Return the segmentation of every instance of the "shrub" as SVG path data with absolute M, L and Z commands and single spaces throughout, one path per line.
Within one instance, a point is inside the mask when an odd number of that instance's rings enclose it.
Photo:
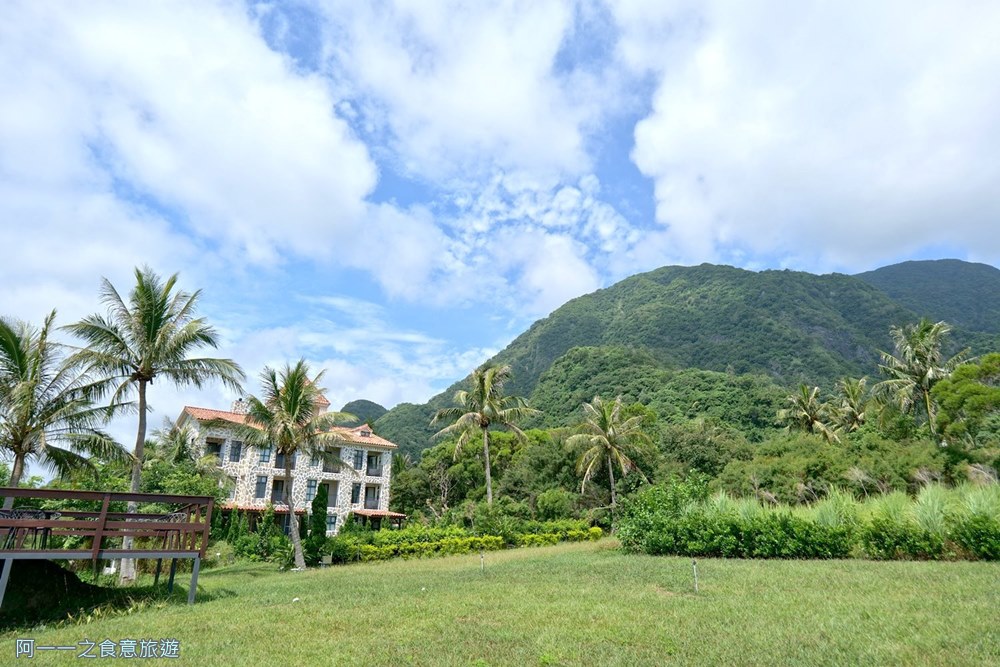
M 876 515 L 861 533 L 861 540 L 865 553 L 871 558 L 879 560 L 904 559 L 938 559 L 944 554 L 944 542 L 942 537 L 923 528 L 914 522 L 896 519 L 886 515 Z
M 952 539 L 967 552 L 977 558 L 984 560 L 1000 560 L 1000 521 L 996 518 L 982 514 L 972 514 L 958 520 L 951 533 Z

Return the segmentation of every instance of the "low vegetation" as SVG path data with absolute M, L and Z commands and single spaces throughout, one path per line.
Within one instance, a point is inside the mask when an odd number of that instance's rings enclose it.
M 645 488 L 628 501 L 618 526 L 618 535 L 626 549 L 652 554 L 738 558 L 797 558 L 820 559 L 857 557 L 880 560 L 905 559 L 936 559 L 1000 560 L 1000 485 L 995 484 L 948 489 L 938 485 L 925 486 L 913 499 L 898 491 L 860 502 L 850 494 L 836 490 L 820 501 L 804 506 L 765 505 L 755 499 L 734 499 L 723 493 L 708 497 L 706 485 L 690 478 L 684 481 Z
M 243 664 L 429 665 L 710 665 L 729 664 L 844 665 L 849 664 L 948 665 L 995 665 L 1000 658 L 1000 631 L 994 619 L 1000 590 L 1000 565 L 990 563 L 827 561 L 698 560 L 699 591 L 694 593 L 691 559 L 626 554 L 607 541 L 487 553 L 483 570 L 478 554 L 435 559 L 365 563 L 288 575 L 269 564 L 238 565 L 202 573 L 198 605 L 187 607 L 183 589 L 173 596 L 86 612 L 79 621 L 3 634 L 5 649 L 13 652 L 13 637 L 32 637 L 41 645 L 74 645 L 83 639 L 174 638 L 181 643 L 178 663 L 203 666 Z M 50 655 L 43 664 L 77 664 L 75 654 Z

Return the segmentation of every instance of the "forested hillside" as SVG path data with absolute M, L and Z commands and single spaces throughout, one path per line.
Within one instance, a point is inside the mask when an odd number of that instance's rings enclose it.
M 531 404 L 545 413 L 540 425 L 560 425 L 583 402 L 598 393 L 613 395 L 623 391 L 630 398 L 652 406 L 663 416 L 676 409 L 691 413 L 686 392 L 667 393 L 671 369 L 699 369 L 731 377 L 756 376 L 740 382 L 768 383 L 788 389 L 802 382 L 829 388 L 838 377 L 874 375 L 880 350 L 891 349 L 890 326 L 914 322 L 922 315 L 956 323 L 952 346 L 972 345 L 975 353 L 997 348 L 1000 316 L 995 295 L 1000 294 L 1000 271 L 991 267 L 952 260 L 944 262 L 909 262 L 858 276 L 781 271 L 754 272 L 726 266 L 665 267 L 628 278 L 607 288 L 572 300 L 529 328 L 493 359 L 512 366 L 514 376 L 507 391 L 531 398 Z M 424 405 L 403 404 L 387 412 L 375 425 L 379 432 L 414 455 L 427 446 L 436 429 L 427 425 L 437 408 L 447 405 L 459 382 Z M 722 408 L 714 403 L 701 401 L 696 408 L 709 414 Z
M 938 320 L 945 320 L 962 329 L 997 334 L 1000 329 L 1000 270 L 990 265 L 948 259 L 904 262 L 857 275 L 862 280 L 883 291 L 898 303 L 919 315 Z

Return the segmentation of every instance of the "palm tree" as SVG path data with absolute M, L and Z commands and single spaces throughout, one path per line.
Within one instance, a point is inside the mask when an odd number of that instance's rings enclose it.
M 186 461 L 197 462 L 197 456 L 194 446 L 196 434 L 193 428 L 188 423 L 178 426 L 172 419 L 164 418 L 162 427 L 153 431 L 153 442 L 156 449 L 157 458 L 175 463 Z M 148 448 L 151 444 L 147 443 L 144 447 Z
M 305 360 L 301 359 L 293 366 L 287 365 L 279 372 L 266 366 L 260 374 L 262 397 L 249 396 L 246 423 L 237 430 L 248 445 L 262 448 L 273 446 L 278 455 L 283 455 L 285 472 L 284 501 L 287 505 L 289 514 L 289 530 L 293 546 L 296 568 L 306 568 L 299 530 L 295 520 L 292 492 L 293 485 L 292 460 L 298 454 L 321 457 L 326 461 L 340 466 L 353 472 L 353 468 L 329 451 L 331 445 L 347 444 L 341 435 L 332 429 L 338 423 L 356 419 L 353 415 L 337 412 L 319 412 L 323 390 L 318 384 L 323 375 L 322 371 L 313 378 L 309 378 L 309 368 Z
M 189 354 L 200 348 L 218 346 L 216 331 L 203 319 L 194 317 L 200 290 L 191 294 L 175 289 L 178 274 L 173 274 L 165 282 L 147 266 L 135 270 L 136 283 L 126 302 L 108 279 L 102 279 L 101 300 L 108 307 L 107 315 L 95 314 L 65 328 L 86 342 L 86 347 L 77 349 L 71 361 L 106 379 L 105 392 L 112 392 L 112 402 L 121 402 L 135 390 L 137 394 L 138 424 L 130 488 L 134 494 L 139 491 L 147 426 L 147 388 L 158 378 L 164 378 L 176 385 L 201 387 L 206 381 L 217 380 L 238 392 L 245 375 L 236 363 L 228 359 L 190 358 Z M 134 580 L 134 569 L 132 561 L 122 561 L 122 581 Z M 135 512 L 136 503 L 129 503 L 129 512 Z M 126 548 L 130 548 L 132 540 L 127 540 Z
M 970 360 L 968 347 L 950 358 L 945 358 L 942 349 L 943 340 L 951 331 L 950 325 L 942 321 L 934 323 L 922 318 L 917 324 L 901 327 L 894 326 L 889 330 L 894 343 L 896 355 L 881 351 L 880 372 L 888 378 L 873 387 L 873 393 L 883 400 L 894 403 L 905 413 L 922 409 L 932 433 L 936 433 L 935 410 L 930 391 L 937 382 L 947 377 L 960 365 Z
M 849 433 L 856 431 L 866 422 L 871 399 L 867 389 L 867 378 L 863 377 L 859 379 L 847 377 L 838 381 L 836 386 L 840 401 L 839 407 L 835 410 L 836 420 L 840 427 Z
M 787 400 L 791 407 L 778 411 L 777 418 L 779 422 L 786 423 L 789 430 L 796 428 L 811 433 L 821 435 L 829 442 L 838 442 L 839 438 L 835 430 L 829 426 L 832 420 L 831 409 L 828 403 L 819 401 L 819 387 L 810 387 L 801 383 L 798 392 L 788 396 Z
M 487 363 L 476 369 L 470 379 L 470 390 L 459 390 L 453 395 L 456 406 L 438 410 L 431 422 L 452 421 L 450 425 L 437 432 L 434 437 L 458 434 L 454 456 L 458 457 L 461 450 L 479 430 L 482 435 L 487 501 L 490 506 L 493 500 L 489 442 L 489 428 L 499 426 L 509 428 L 519 440 L 524 441 L 525 436 L 516 423 L 538 411 L 528 407 L 526 400 L 518 396 L 508 396 L 503 393 L 504 386 L 511 377 L 510 365 L 495 365 Z
M 39 330 L 25 323 L 0 317 L 0 448 L 14 457 L 8 486 L 19 485 L 27 463 L 36 461 L 52 467 L 62 476 L 93 465 L 85 455 L 110 460 L 131 460 L 131 455 L 100 428 L 109 416 L 109 407 L 95 407 L 91 400 L 95 388 L 87 376 L 58 358 L 57 347 L 49 338 L 55 315 L 53 310 Z M 13 497 L 5 499 L 5 508 L 12 507 Z M 59 442 L 65 443 L 69 448 L 57 446 Z
M 641 430 L 643 416 L 639 415 L 624 419 L 622 413 L 622 398 L 619 394 L 613 402 L 606 402 L 598 395 L 589 403 L 582 404 L 585 420 L 579 427 L 583 432 L 569 437 L 566 445 L 575 446 L 582 444 L 588 446 L 578 460 L 577 469 L 583 476 L 581 493 L 585 490 L 586 484 L 603 464 L 607 466 L 611 496 L 611 510 L 615 509 L 617 502 L 615 486 L 614 468 L 616 463 L 624 476 L 634 470 L 642 474 L 630 456 L 640 451 L 643 444 L 652 444 L 649 436 Z

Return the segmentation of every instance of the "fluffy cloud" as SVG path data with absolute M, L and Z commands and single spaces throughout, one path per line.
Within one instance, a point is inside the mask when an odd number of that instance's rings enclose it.
M 580 67 L 565 71 L 559 68 L 560 49 L 572 38 L 581 19 L 572 3 L 547 0 L 542 2 L 436 3 L 340 3 L 322 7 L 329 23 L 330 65 L 345 93 L 355 98 L 374 131 L 388 131 L 402 169 L 426 178 L 463 178 L 494 166 L 557 173 L 577 173 L 587 168 L 590 159 L 584 145 L 586 128 L 599 116 L 602 107 L 592 95 L 600 75 Z
M 847 13 L 841 5 L 708 3 L 699 5 L 631 2 L 618 8 L 622 31 L 619 56 L 634 69 L 653 72 L 659 81 L 650 115 L 636 125 L 634 163 L 655 182 L 658 221 L 668 227 L 663 241 L 687 262 L 747 257 L 812 269 L 858 269 L 934 247 L 967 248 L 969 257 L 995 261 L 1000 257 L 1000 237 L 985 232 L 1000 218 L 1000 203 L 993 192 L 1000 177 L 1000 132 L 995 121 L 1000 90 L 986 83 L 1000 67 L 1000 47 L 995 39 L 1000 9 L 970 2 L 915 8 L 902 2 L 867 5 Z M 672 36 L 667 47 L 653 48 L 649 31 Z

